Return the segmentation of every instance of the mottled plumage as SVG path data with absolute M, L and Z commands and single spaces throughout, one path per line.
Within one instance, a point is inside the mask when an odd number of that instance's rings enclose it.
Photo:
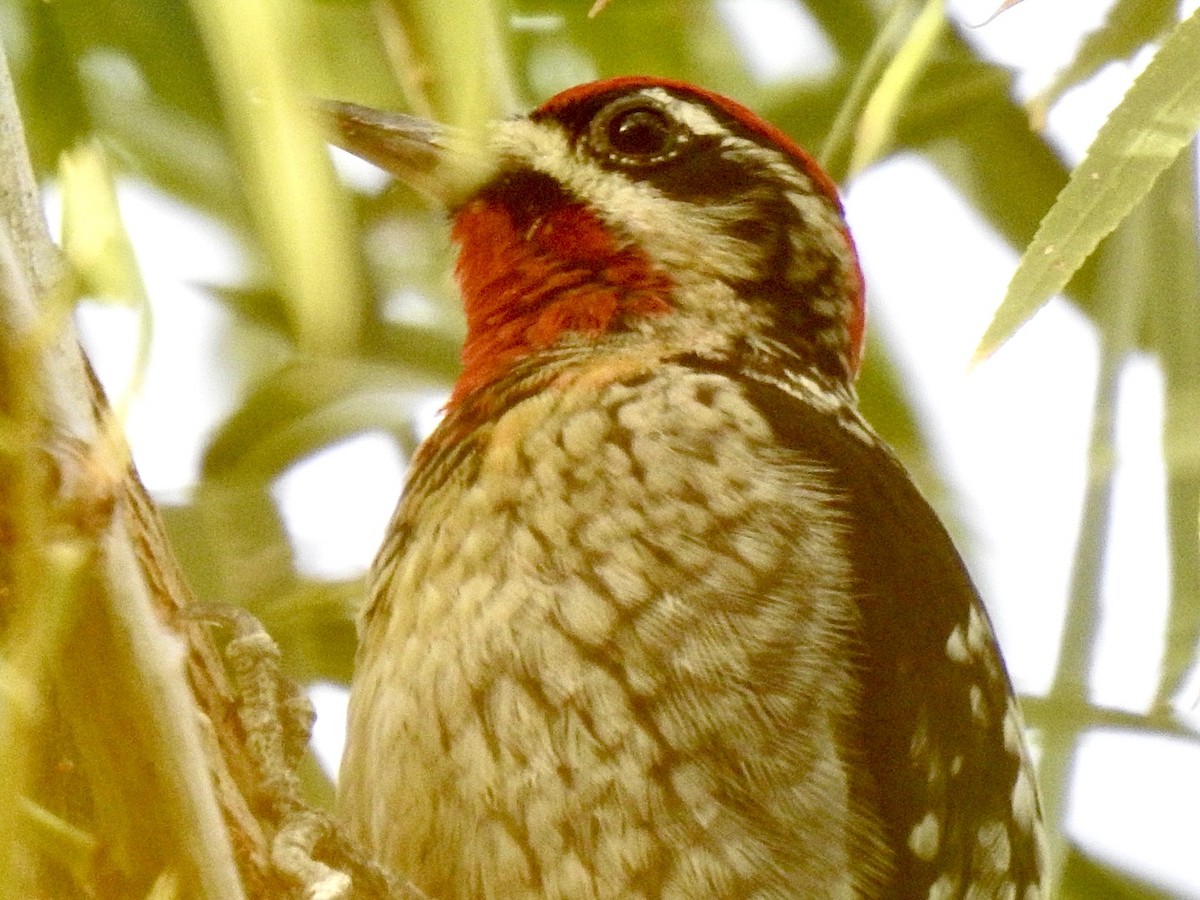
M 857 416 L 852 383 L 862 344 L 861 278 L 832 185 L 793 143 L 738 105 L 679 83 L 623 78 L 575 89 L 490 132 L 483 152 L 495 161 L 470 187 L 449 190 L 468 325 L 463 371 L 442 423 L 420 450 L 370 581 L 338 799 L 341 818 L 379 861 L 438 898 L 1040 898 L 1040 819 L 1019 716 L 984 609 L 948 536 L 892 455 Z M 343 107 L 351 148 L 382 161 L 356 109 Z M 411 135 L 428 156 L 432 131 Z

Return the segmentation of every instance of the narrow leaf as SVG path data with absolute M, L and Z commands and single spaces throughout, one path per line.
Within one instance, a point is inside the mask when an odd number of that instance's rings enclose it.
M 1170 29 L 1177 18 L 1178 0 L 1119 0 L 1109 12 L 1103 25 L 1087 35 L 1070 63 L 1056 74 L 1051 83 L 1026 103 L 1031 119 L 1040 130 L 1050 107 L 1070 88 L 1085 81 L 1110 62 L 1130 57 L 1148 43 L 1158 39 Z
M 1062 289 L 1103 238 L 1112 232 L 1189 142 L 1200 122 L 1200 26 L 1200 10 L 1179 24 L 1106 122 L 1083 162 L 1075 170 L 1027 248 L 1010 283 L 1008 292 L 975 353 L 977 361 L 992 353 L 1053 295 Z
M 521 106 L 507 51 L 502 4 L 491 0 L 450 5 L 436 0 L 384 0 L 375 5 L 384 42 L 413 113 L 453 126 L 475 130 L 486 122 L 516 112 Z
M 193 0 L 192 7 L 209 51 L 255 217 L 287 308 L 297 344 L 308 351 L 332 354 L 347 350 L 358 339 L 366 282 L 357 248 L 354 218 L 347 199 L 335 181 L 323 135 L 306 102 L 305 90 L 296 65 L 312 47 L 307 20 L 294 5 L 278 0 Z
M 92 140 L 80 144 L 61 156 L 59 169 L 62 192 L 62 248 L 77 281 L 76 286 L 80 295 L 134 308 L 138 314 L 138 341 L 131 374 L 121 393 L 113 395 L 112 406 L 119 420 L 124 420 L 130 402 L 140 389 L 148 366 L 152 333 L 151 309 L 133 248 L 119 210 L 115 183 L 104 151 L 98 141 Z
M 889 63 L 864 107 L 856 129 L 856 139 L 849 166 L 849 177 L 855 175 L 883 155 L 892 142 L 897 121 L 914 87 L 925 71 L 938 45 L 940 36 L 945 26 L 945 13 L 943 0 L 927 0 L 893 59 Z
M 63 249 L 81 283 L 82 292 L 95 298 L 136 307 L 145 307 L 147 296 L 131 244 L 119 212 L 114 182 L 104 152 L 95 140 L 80 144 L 61 156 L 59 171 L 63 194 L 62 235 Z

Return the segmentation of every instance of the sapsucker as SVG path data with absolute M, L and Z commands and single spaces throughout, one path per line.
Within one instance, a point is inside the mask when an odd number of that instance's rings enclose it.
M 863 281 L 833 184 L 790 138 L 733 101 L 679 82 L 629 76 L 566 90 L 527 116 L 497 123 L 472 142 L 410 117 L 335 104 L 341 144 L 438 196 L 450 209 L 467 324 L 462 370 L 438 428 L 421 447 L 369 580 L 338 795 L 339 817 L 375 858 L 436 898 L 1040 898 L 1042 824 L 1018 709 L 982 603 L 948 535 L 889 450 L 859 416 L 853 385 L 864 339 Z

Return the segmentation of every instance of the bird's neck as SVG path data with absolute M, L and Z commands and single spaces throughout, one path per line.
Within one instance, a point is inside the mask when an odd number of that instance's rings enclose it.
M 670 312 L 672 282 L 640 249 L 619 243 L 608 228 L 581 203 L 567 202 L 540 211 L 532 217 L 517 215 L 503 203 L 485 197 L 471 201 L 455 214 L 453 235 L 460 248 L 456 272 L 465 307 L 467 335 L 462 353 L 463 369 L 452 394 L 451 404 L 494 382 L 522 358 L 552 346 L 570 333 L 591 336 L 628 329 L 635 319 Z

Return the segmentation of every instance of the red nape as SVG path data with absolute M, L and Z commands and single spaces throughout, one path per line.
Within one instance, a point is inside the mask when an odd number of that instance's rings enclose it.
M 849 361 L 852 381 L 857 376 L 861 369 L 866 337 L 866 309 L 865 305 L 866 289 L 865 280 L 852 236 L 847 228 L 843 228 L 843 233 L 850 246 L 851 255 L 848 291 L 853 300 L 849 316 L 848 328 L 849 334 Z
M 467 335 L 462 353 L 463 369 L 450 399 L 451 406 L 476 389 L 492 382 L 521 357 L 552 345 L 566 333 L 599 334 L 625 328 L 632 319 L 669 312 L 672 283 L 638 248 L 619 245 L 605 225 L 581 204 L 571 202 L 558 206 L 519 230 L 509 210 L 502 204 L 482 197 L 467 204 L 455 216 L 453 235 L 460 248 L 456 273 L 466 309 Z

